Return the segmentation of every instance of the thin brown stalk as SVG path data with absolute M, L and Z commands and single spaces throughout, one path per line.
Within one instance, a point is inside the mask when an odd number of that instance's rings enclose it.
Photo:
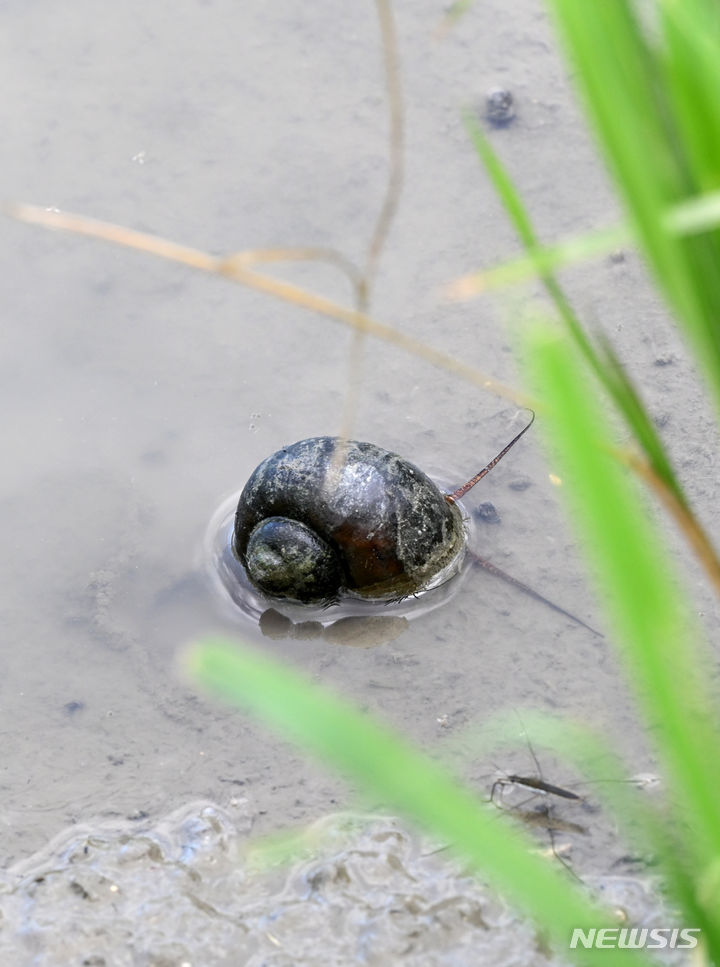
M 476 368 L 354 309 L 350 309 L 292 284 L 275 279 L 250 269 L 237 254 L 227 257 L 220 257 L 152 235 L 80 215 L 24 204 L 15 204 L 6 208 L 6 213 L 22 221 L 49 228 L 60 229 L 152 254 L 197 269 L 224 277 L 341 323 L 353 329 L 361 328 L 374 337 L 382 340 L 472 384 L 523 407 L 536 408 L 537 404 L 528 397 L 489 377 Z
M 382 250 L 386 242 L 398 206 L 404 175 L 404 115 L 397 39 L 390 0 L 376 0 L 381 35 L 386 93 L 389 113 L 389 171 L 385 194 L 369 245 L 363 275 L 363 286 L 359 308 L 366 310 L 369 304 L 369 296 Z
M 710 539 L 700 523 L 687 505 L 683 503 L 652 468 L 648 462 L 638 455 L 629 451 L 621 451 L 618 455 L 646 484 L 656 495 L 667 511 L 675 521 L 706 573 L 716 592 L 720 595 L 720 559 Z
M 356 309 L 361 313 L 367 313 L 370 306 L 372 287 L 379 264 L 379 260 L 396 213 L 403 181 L 404 157 L 404 118 L 397 39 L 390 0 L 375 0 L 380 29 L 386 97 L 389 113 L 388 178 L 384 196 L 368 246 L 364 267 L 356 287 Z M 360 325 L 354 332 L 348 358 L 346 385 L 341 419 L 340 436 L 343 441 L 351 436 L 360 392 L 363 360 L 367 331 Z M 344 448 L 339 446 L 334 461 L 337 467 L 344 460 Z
M 264 263 L 295 261 L 304 261 L 325 262 L 339 269 L 348 279 L 355 294 L 362 284 L 362 277 L 357 266 L 340 252 L 332 248 L 308 247 L 293 247 L 291 248 L 281 248 L 242 250 L 227 257 L 226 261 L 238 260 L 238 264 L 245 265 Z

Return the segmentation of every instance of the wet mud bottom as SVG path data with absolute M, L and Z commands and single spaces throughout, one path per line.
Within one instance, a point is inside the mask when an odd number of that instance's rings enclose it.
M 135 821 L 72 828 L 55 839 L 47 848 L 3 874 L 0 883 L 0 961 L 5 964 L 51 967 L 79 964 L 97 967 L 239 967 L 315 967 L 321 957 L 322 963 L 433 967 L 447 964 L 502 967 L 521 963 L 527 967 L 568 963 L 563 951 L 553 955 L 540 935 L 441 848 L 410 833 L 395 818 L 345 813 L 326 816 L 290 839 L 251 839 L 252 816 L 246 799 L 237 798 L 226 809 L 207 801 L 195 801 L 154 824 Z M 646 927 L 666 925 L 653 881 L 646 876 L 619 875 L 593 878 L 588 884 L 623 922 Z M 678 950 L 665 962 L 681 963 Z

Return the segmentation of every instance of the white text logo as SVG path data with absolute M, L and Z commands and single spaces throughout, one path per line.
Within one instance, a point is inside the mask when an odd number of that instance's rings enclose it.
M 698 942 L 699 928 L 638 928 L 617 927 L 613 928 L 591 928 L 587 930 L 575 927 L 570 942 L 570 948 L 574 949 L 580 946 L 586 948 L 646 948 L 650 949 L 665 948 L 695 948 Z

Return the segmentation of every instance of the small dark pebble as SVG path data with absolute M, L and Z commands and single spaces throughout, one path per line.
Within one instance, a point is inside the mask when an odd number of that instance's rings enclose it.
M 70 716 L 72 716 L 78 712 L 85 709 L 85 703 L 80 701 L 72 701 L 68 702 L 63 706 L 63 710 Z
M 520 492 L 524 491 L 530 487 L 532 482 L 528 477 L 519 477 L 509 482 L 508 486 L 510 490 Z
M 496 126 L 504 126 L 509 124 L 515 117 L 513 95 L 509 90 L 497 87 L 488 91 L 486 95 L 485 113 L 488 121 Z
M 663 367 L 671 365 L 675 362 L 675 356 L 671 354 L 666 354 L 666 355 L 657 357 L 654 362 L 655 367 Z
M 472 511 L 472 515 L 475 519 L 487 524 L 499 524 L 501 519 L 494 506 L 491 502 L 483 502 Z
M 85 900 L 90 900 L 91 896 L 89 892 L 77 881 L 71 881 L 70 886 L 70 890 Z
M 626 259 L 626 253 L 622 250 L 618 249 L 611 252 L 609 256 L 609 260 L 611 264 L 620 264 L 624 263 Z

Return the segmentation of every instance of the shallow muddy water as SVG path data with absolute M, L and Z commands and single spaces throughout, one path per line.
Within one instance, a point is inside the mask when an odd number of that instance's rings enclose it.
M 176 656 L 181 645 L 207 631 L 239 634 L 382 717 L 488 794 L 495 764 L 476 760 L 463 732 L 505 709 L 537 708 L 591 723 L 620 747 L 633 773 L 654 768 L 591 590 L 535 427 L 466 499 L 468 509 L 491 501 L 500 522 L 475 521 L 477 552 L 606 634 L 604 640 L 486 573 L 470 573 L 447 605 L 416 615 L 398 634 L 374 647 L 346 647 L 329 638 L 271 639 L 233 613 L 206 575 L 208 522 L 263 458 L 287 442 L 338 431 L 352 337 L 337 324 L 239 286 L 137 253 L 5 220 L 2 230 L 4 330 L 0 362 L 5 454 L 0 504 L 3 630 L 3 865 L 20 884 L 30 857 L 75 824 L 102 829 L 136 823 L 152 838 L 178 809 L 201 800 L 222 813 L 243 797 L 243 836 L 311 822 L 355 802 L 347 786 L 239 714 L 202 699 L 178 675 Z M 361 262 L 381 202 L 387 171 L 387 123 L 377 25 L 373 5 L 201 2 L 127 4 L 105 9 L 78 0 L 61 8 L 46 2 L 4 5 L 1 66 L 6 198 L 82 212 L 220 253 L 269 246 L 334 246 Z M 481 3 L 441 42 L 433 35 L 441 11 L 431 2 L 396 4 L 407 135 L 405 187 L 373 292 L 372 314 L 521 390 L 516 349 L 518 322 L 543 304 L 532 287 L 463 304 L 446 301 L 442 286 L 468 270 L 511 256 L 518 247 L 459 121 L 462 105 L 483 105 L 486 90 L 501 84 L 514 92 L 516 117 L 507 127 L 488 128 L 547 240 L 611 224 L 619 213 L 573 97 L 541 4 Z M 641 387 L 686 480 L 688 494 L 712 533 L 716 520 L 717 438 L 698 378 L 636 256 L 629 252 L 566 272 L 567 285 L 583 318 L 606 331 Z M 520 428 L 518 408 L 375 340 L 366 347 L 353 436 L 399 452 L 435 477 L 460 483 L 486 463 Z M 609 827 L 572 847 L 581 874 L 610 875 L 625 849 Z M 327 265 L 277 269 L 281 276 L 349 305 L 348 285 Z M 695 566 L 673 534 L 670 543 L 712 635 L 718 611 Z M 522 737 L 499 765 L 510 772 L 532 769 Z M 60 892 L 43 909 L 44 922 L 64 921 Z M 456 957 L 428 954 L 424 963 L 477 963 Z M 173 905 L 171 888 L 158 901 L 161 911 Z M 20 915 L 10 901 L 5 921 Z
M 29 963 L 60 967 L 70 964 L 122 967 L 202 964 L 206 967 L 275 967 L 364 964 L 374 967 L 400 963 L 410 966 L 482 964 L 546 967 L 568 962 L 551 956 L 543 937 L 435 845 L 412 835 L 394 818 L 353 814 L 331 814 L 308 826 L 293 847 L 294 859 L 287 865 L 265 849 L 247 850 L 251 821 L 245 800 L 233 800 L 223 809 L 212 803 L 194 802 L 151 824 L 103 824 L 67 832 L 14 872 L 12 889 L 0 880 L 4 914 L 12 924 L 22 924 L 22 931 L 0 931 L 0 953 L 8 964 L 20 954 Z M 667 923 L 650 883 L 624 874 L 588 880 L 608 907 L 648 929 Z M 682 963 L 679 951 L 664 951 L 664 963 Z

